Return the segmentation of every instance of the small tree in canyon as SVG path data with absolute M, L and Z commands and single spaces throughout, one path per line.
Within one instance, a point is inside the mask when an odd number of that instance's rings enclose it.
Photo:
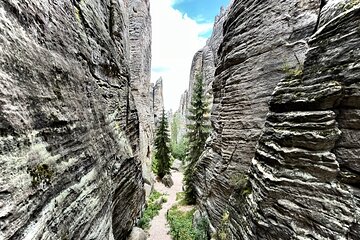
M 190 108 L 189 109 L 189 116 L 187 116 L 190 123 L 187 126 L 187 135 L 188 141 L 187 156 L 186 160 L 187 164 L 184 175 L 185 193 L 185 197 L 186 201 L 190 204 L 195 203 L 195 196 L 194 187 L 192 182 L 193 176 L 195 169 L 196 164 L 200 156 L 204 149 L 205 143 L 210 131 L 209 118 L 209 104 L 205 96 L 203 83 L 203 79 L 201 75 L 197 74 L 195 77 L 195 84 Z
M 170 140 L 168 130 L 168 123 L 167 119 L 165 115 L 165 111 L 163 110 L 161 121 L 160 120 L 159 126 L 156 133 L 155 144 L 156 151 L 155 156 L 157 162 L 156 165 L 155 169 L 158 176 L 162 179 L 165 175 L 170 173 L 170 149 L 169 144 L 170 146 Z

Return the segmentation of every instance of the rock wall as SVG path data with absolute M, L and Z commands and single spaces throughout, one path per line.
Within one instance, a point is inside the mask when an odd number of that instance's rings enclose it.
M 360 160 L 358 139 L 360 135 L 359 113 L 360 103 L 359 87 L 360 83 L 360 48 L 360 4 L 355 8 L 323 22 L 319 31 L 312 36 L 308 43 L 310 48 L 306 55 L 303 73 L 297 76 L 290 75 L 282 79 L 273 92 L 270 104 L 270 111 L 267 117 L 264 130 L 260 138 L 250 170 L 250 182 L 254 192 L 245 201 L 250 210 L 247 214 L 247 224 L 243 221 L 238 225 L 232 220 L 234 228 L 241 226 L 242 235 L 250 239 L 254 236 L 263 239 L 274 239 L 280 236 L 285 240 L 293 237 L 311 239 L 358 239 L 360 235 L 360 200 Z
M 212 123 L 214 130 L 208 147 L 197 164 L 197 170 L 194 181 L 201 214 L 209 219 L 212 232 L 224 234 L 227 239 L 357 239 L 359 235 L 359 163 L 359 126 L 359 50 L 360 32 L 358 27 L 360 18 L 359 1 L 255 1 L 239 0 L 232 3 L 224 23 L 224 36 L 218 52 L 219 56 L 213 86 L 213 96 Z
M 129 28 L 130 48 L 130 52 L 131 90 L 134 97 L 135 104 L 138 112 L 139 118 L 140 137 L 139 156 L 142 162 L 143 175 L 145 182 L 145 187 L 147 195 L 149 194 L 152 188 L 153 182 L 151 171 L 151 155 L 154 136 L 154 117 L 152 99 L 149 93 L 149 90 L 151 86 L 150 82 L 151 64 L 151 27 L 150 6 L 149 1 L 139 0 L 129 1 L 128 5 L 130 20 Z
M 139 60 L 144 66 L 130 64 L 137 52 L 145 51 L 150 56 L 146 44 L 134 50 L 134 39 L 136 35 L 136 25 L 129 23 L 129 19 L 135 19 L 136 4 L 148 7 L 148 1 L 116 1 L 112 0 L 62 1 L 28 1 L 24 2 L 5 0 L 0 2 L 0 171 L 0 239 L 125 239 L 139 215 L 145 200 L 141 167 L 139 141 L 139 119 L 130 84 L 134 85 L 138 79 L 146 79 L 148 59 Z M 136 75 L 136 69 L 140 69 L 135 80 L 131 81 L 131 72 Z M 142 8 L 145 17 L 148 9 Z
M 151 90 L 152 92 L 152 96 L 153 110 L 155 126 L 157 126 L 157 125 L 161 119 L 164 107 L 163 90 L 163 79 L 160 77 L 153 86 Z

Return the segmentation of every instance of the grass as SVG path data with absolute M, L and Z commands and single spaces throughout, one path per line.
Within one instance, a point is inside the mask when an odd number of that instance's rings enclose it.
M 185 211 L 185 212 L 179 209 L 178 206 L 173 206 L 169 211 L 167 215 L 167 219 L 169 223 L 170 227 L 170 233 L 172 237 L 172 239 L 177 240 L 191 240 L 195 238 L 195 233 L 192 224 L 193 214 L 195 210 L 196 209 L 193 209 L 189 211 Z
M 288 78 L 292 79 L 301 77 L 303 73 L 303 66 L 299 66 L 294 68 L 290 68 L 287 63 L 285 63 L 282 68 L 282 71 L 286 74 Z
M 157 215 L 158 215 L 162 207 L 162 203 L 166 202 L 167 199 L 160 193 L 156 191 L 153 191 L 150 195 L 148 200 L 147 202 L 147 206 L 143 213 L 143 214 L 138 223 L 138 226 L 143 229 L 146 230 L 150 228 L 150 223 L 153 218 Z M 162 198 L 162 200 L 161 201 L 158 199 Z
M 176 193 L 176 201 L 178 201 L 180 205 L 184 206 L 186 205 L 185 192 L 180 192 Z
M 176 194 L 176 199 L 179 204 L 172 206 L 167 215 L 167 220 L 169 224 L 170 228 L 170 234 L 174 240 L 204 240 L 208 239 L 207 236 L 208 222 L 204 219 L 200 219 L 199 223 L 198 223 L 196 229 L 193 225 L 193 216 L 196 209 L 190 206 L 186 206 L 185 196 L 185 192 L 180 192 Z

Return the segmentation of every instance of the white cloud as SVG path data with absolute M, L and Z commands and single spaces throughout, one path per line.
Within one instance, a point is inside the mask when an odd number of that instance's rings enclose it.
M 188 88 L 188 84 L 192 59 L 195 53 L 204 46 L 206 42 L 206 38 L 201 37 L 200 34 L 207 32 L 212 28 L 212 24 L 199 24 L 194 20 L 183 14 L 179 11 L 173 8 L 174 0 L 150 0 L 152 23 L 152 82 L 155 82 L 160 76 L 163 78 L 165 107 L 168 111 L 171 108 L 174 112 L 178 108 L 180 100 L 181 94 Z

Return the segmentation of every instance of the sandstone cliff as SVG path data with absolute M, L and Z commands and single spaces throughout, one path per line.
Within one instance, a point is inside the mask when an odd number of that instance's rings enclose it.
M 198 201 L 202 215 L 208 218 L 213 232 L 222 232 L 229 239 L 357 239 L 359 235 L 359 186 L 360 168 L 358 139 L 359 135 L 359 53 L 360 38 L 359 25 L 360 13 L 358 1 L 327 1 L 326 6 L 324 1 L 255 1 L 239 0 L 232 3 L 223 26 L 223 39 L 218 52 L 219 61 L 216 65 L 215 79 L 212 86 L 213 94 L 212 124 L 214 129 L 209 145 L 198 162 L 195 180 Z
M 151 90 L 152 92 L 152 93 L 153 113 L 155 125 L 156 126 L 159 122 L 162 116 L 163 111 L 164 107 L 163 90 L 163 79 L 160 77 L 153 86 Z
M 139 140 L 139 120 L 137 110 L 142 94 L 136 95 L 138 101 L 134 102 L 132 95 L 139 81 L 147 81 L 149 54 L 149 32 L 142 36 L 134 22 L 129 26 L 129 19 L 137 19 L 135 11 L 141 12 L 139 25 L 148 27 L 148 1 L 115 1 L 111 0 L 63 1 L 18 1 L 6 0 L 0 2 L 0 171 L 0 239 L 124 239 L 138 217 L 144 202 L 143 180 L 139 155 L 143 154 Z M 133 49 L 138 44 L 132 41 L 146 39 L 143 46 Z M 146 57 L 139 59 L 140 65 L 130 64 L 140 57 Z M 148 110 L 139 110 L 141 119 Z M 131 81 L 131 71 L 136 77 Z M 137 4 L 145 8 L 138 9 Z
M 151 86 L 150 82 L 151 60 L 151 22 L 149 1 L 139 0 L 133 0 L 128 2 L 129 16 L 130 16 L 129 23 L 130 53 L 130 62 L 131 80 L 130 84 L 139 118 L 140 140 L 139 150 L 140 148 L 139 157 L 142 162 L 142 169 L 145 182 L 145 187 L 147 195 L 149 194 L 153 183 L 151 171 L 151 156 L 154 134 L 154 117 L 152 99 L 149 93 L 149 90 Z

